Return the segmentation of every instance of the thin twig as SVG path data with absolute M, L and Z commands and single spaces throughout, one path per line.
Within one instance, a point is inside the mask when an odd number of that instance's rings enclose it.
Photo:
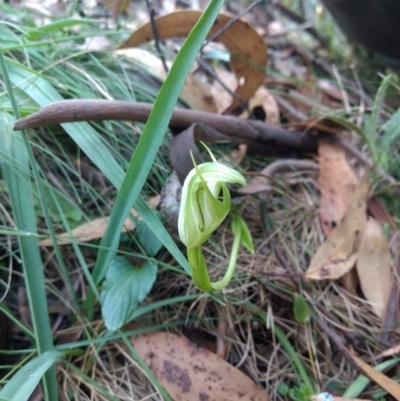
M 160 46 L 160 41 L 157 28 L 155 21 L 155 10 L 151 5 L 149 0 L 145 0 L 149 13 L 150 19 L 150 23 L 154 40 L 155 47 L 158 53 L 160 59 L 162 63 L 164 69 L 167 74 L 169 71 L 165 58 Z
M 290 10 L 286 7 L 279 3 L 275 3 L 274 5 L 279 12 L 284 15 L 291 20 L 298 24 L 302 25 L 306 23 L 305 19 L 304 18 Z M 317 31 L 314 26 L 310 24 L 310 26 L 307 26 L 303 29 L 310 33 L 324 48 L 328 48 L 328 43 L 327 39 L 321 36 Z
M 350 352 L 347 348 L 342 338 L 333 330 L 320 318 L 317 315 L 317 323 L 321 330 L 326 333 L 331 340 L 332 340 L 342 353 L 348 362 L 353 366 L 359 371 L 361 371 L 359 367 L 355 362 Z
M 203 57 L 199 56 L 197 59 L 197 61 L 200 67 L 204 70 L 216 81 L 220 84 L 223 89 L 233 97 L 237 99 L 243 103 L 244 105 L 248 102 L 245 99 L 235 92 L 230 89 L 220 78 L 216 73 L 212 67 L 205 61 Z
M 238 20 L 256 6 L 261 3 L 265 3 L 265 0 L 256 0 L 256 1 L 252 3 L 234 17 L 228 22 L 220 29 L 217 31 L 206 40 L 202 48 L 202 49 L 208 44 L 218 38 L 218 36 L 222 34 L 224 32 Z

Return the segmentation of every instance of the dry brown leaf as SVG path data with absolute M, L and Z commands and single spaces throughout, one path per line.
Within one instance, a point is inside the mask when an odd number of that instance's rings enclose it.
M 377 355 L 373 357 L 373 360 L 377 360 L 383 358 L 395 355 L 400 354 L 400 344 L 397 344 L 383 351 Z
M 345 152 L 341 147 L 323 140 L 319 140 L 318 147 L 319 161 L 320 167 L 319 182 L 321 193 L 321 201 L 320 216 L 322 227 L 326 236 L 330 234 L 335 226 L 342 220 L 352 195 L 357 184 L 357 179 L 347 162 Z
M 357 178 L 347 162 L 344 149 L 332 143 L 320 139 L 318 149 L 320 168 L 319 182 L 321 193 L 320 219 L 323 230 L 326 236 L 329 236 L 335 226 L 342 220 L 352 195 L 357 184 Z M 354 270 L 350 270 L 342 279 L 344 287 L 351 293 L 355 294 L 358 286 L 358 277 Z
M 266 391 L 258 386 L 246 375 L 215 354 L 192 343 L 185 337 L 163 332 L 154 332 L 148 334 L 140 335 L 132 338 L 132 342 L 139 354 L 174 400 L 179 401 L 207 400 L 222 401 L 270 401 Z
M 342 92 L 339 87 L 330 81 L 325 79 L 318 79 L 316 83 L 317 87 L 323 91 L 332 98 L 341 102 L 343 97 Z
M 265 115 L 265 119 L 264 120 L 266 124 L 280 125 L 280 118 L 279 105 L 270 91 L 263 87 L 259 87 L 254 96 L 250 100 L 248 106 L 248 110 L 245 110 L 240 116 L 239 118 L 248 119 L 251 111 L 252 113 L 255 108 L 260 108 L 264 111 Z
M 109 217 L 105 217 L 101 218 L 98 218 L 92 221 L 79 226 L 72 230 L 72 234 L 77 242 L 88 242 L 93 240 L 102 238 L 106 229 Z M 66 232 L 59 235 L 57 241 L 58 245 L 66 245 L 71 243 L 71 239 L 68 233 Z M 121 231 L 122 233 L 134 230 L 135 226 L 131 219 L 127 218 Z M 51 239 L 47 239 L 39 242 L 39 246 L 53 246 L 53 243 Z M 131 214 L 138 218 L 137 211 L 131 208 Z
M 376 220 L 371 217 L 366 223 L 358 252 L 358 257 L 356 266 L 362 291 L 366 299 L 371 303 L 371 307 L 373 311 L 378 317 L 382 318 L 386 304 L 392 288 L 393 283 L 391 271 L 391 266 L 390 255 L 387 238 L 380 224 Z
M 213 97 L 217 106 L 218 114 L 222 114 L 226 110 L 229 108 L 232 103 L 233 99 L 233 94 L 237 88 L 238 84 L 237 80 L 235 76 L 232 72 L 219 67 L 214 67 L 214 71 L 217 79 L 215 79 L 211 86 L 210 90 Z
M 199 78 L 196 75 L 190 74 L 185 81 L 180 97 L 194 109 L 212 113 L 216 113 L 218 110 L 214 97 L 209 87 Z M 122 49 L 115 51 L 115 55 L 122 55 L 134 60 L 148 71 L 152 75 L 164 81 L 167 75 L 162 62 L 159 57 L 158 57 L 146 50 L 137 48 L 131 48 L 129 49 Z M 173 63 L 167 62 L 167 66 L 170 67 Z
M 247 100 L 251 98 L 255 92 L 263 82 L 265 74 L 264 70 L 267 60 L 267 55 L 266 46 L 263 40 L 254 28 L 245 22 L 238 20 L 231 25 L 218 36 L 216 41 L 223 43 L 232 55 L 230 63 L 231 67 L 234 72 L 239 83 L 236 93 L 240 97 Z M 174 37 L 186 37 L 190 32 L 202 14 L 201 11 L 188 10 L 182 11 L 174 12 L 155 19 L 155 23 L 159 40 L 163 40 Z M 121 45 L 120 48 L 136 47 L 153 39 L 153 28 L 150 23 L 143 26 L 133 33 L 128 40 Z M 208 35 L 208 38 L 224 27 L 233 18 L 224 14 L 219 14 Z M 232 110 L 241 104 L 240 100 L 234 98 L 232 106 Z
M 305 273 L 305 277 L 314 280 L 333 279 L 337 279 L 341 277 L 353 267 L 357 259 L 359 245 L 366 221 L 366 204 L 369 188 L 369 175 L 367 170 L 355 191 L 341 223 L 337 225 L 327 239 L 318 249 L 312 259 L 309 267 Z
M 351 355 L 355 363 L 359 366 L 363 373 L 367 375 L 371 379 L 390 394 L 397 400 L 400 400 L 400 384 L 399 384 L 382 373 L 378 371 L 363 361 L 351 352 Z
M 231 152 L 230 154 L 235 163 L 239 165 L 243 160 L 247 153 L 247 150 L 248 146 L 244 144 L 239 144 L 237 149 L 232 151 Z
M 192 109 L 213 113 L 217 113 L 217 108 L 216 103 L 212 94 L 208 87 L 201 79 L 191 73 L 187 78 L 181 92 L 181 98 L 187 102 L 188 102 Z
M 105 0 L 104 7 L 105 9 L 109 11 L 115 21 L 117 14 L 126 11 L 131 3 L 131 0 Z

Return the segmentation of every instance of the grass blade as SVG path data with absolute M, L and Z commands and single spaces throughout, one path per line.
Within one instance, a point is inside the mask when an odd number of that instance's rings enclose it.
M 27 401 L 39 382 L 44 373 L 62 356 L 62 352 L 54 350 L 52 351 L 48 351 L 35 358 L 22 367 L 7 383 L 0 392 L 0 397 L 12 401 Z M 52 398 L 52 401 L 59 398 Z
M 33 234 L 37 233 L 36 221 L 29 165 L 36 162 L 28 159 L 32 153 L 28 140 L 24 132 L 14 133 L 11 130 L 15 118 L 6 113 L 2 113 L 2 117 L 0 121 L 2 128 L 0 132 L 3 151 L 6 159 L 2 162 L 2 168 L 9 192 L 16 224 L 19 229 Z M 39 355 L 53 349 L 53 343 L 46 298 L 45 281 L 37 237 L 33 236 L 22 236 L 18 237 L 27 293 L 34 332 Z M 55 367 L 48 370 L 44 377 L 44 386 L 47 400 L 56 400 L 58 396 Z M 13 109 L 15 117 L 19 115 L 8 76 L 3 54 L 0 48 L 0 66 Z

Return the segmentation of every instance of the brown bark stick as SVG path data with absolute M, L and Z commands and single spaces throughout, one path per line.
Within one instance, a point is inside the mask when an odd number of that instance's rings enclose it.
M 194 123 L 201 123 L 206 124 L 236 140 L 241 140 L 245 143 L 257 143 L 296 150 L 301 152 L 316 153 L 317 147 L 317 141 L 314 136 L 294 131 L 252 120 L 242 120 L 236 117 L 220 115 L 198 111 L 179 109 L 175 109 L 170 122 L 172 128 L 186 129 Z M 17 121 L 13 130 L 19 130 L 69 122 L 104 120 L 110 119 L 146 122 L 152 109 L 153 104 L 121 101 L 75 99 L 56 102 L 45 107 L 29 116 Z

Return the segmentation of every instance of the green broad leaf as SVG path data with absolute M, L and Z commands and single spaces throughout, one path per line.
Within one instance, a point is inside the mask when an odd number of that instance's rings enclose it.
M 236 237 L 240 235 L 240 242 L 249 252 L 254 253 L 254 245 L 252 239 L 251 234 L 245 222 L 241 217 L 237 216 L 233 219 L 232 226 L 232 231 Z
M 129 319 L 138 306 L 144 299 L 151 289 L 156 278 L 157 272 L 157 264 L 152 261 L 148 261 L 141 267 L 134 267 L 125 257 L 116 257 L 110 264 L 103 286 L 103 290 L 101 298 L 102 306 L 102 314 L 104 318 L 106 327 L 111 331 L 115 331 L 125 324 Z
M 161 242 L 152 231 L 146 223 L 141 220 L 136 220 L 136 228 L 139 242 L 142 247 L 148 256 L 154 257 L 160 250 L 163 246 Z
M 22 367 L 7 383 L 0 391 L 0 400 L 19 401 L 27 401 L 33 392 L 44 374 L 62 355 L 61 351 L 51 350 L 53 351 L 48 351 L 35 358 Z
M 277 391 L 279 395 L 283 396 L 287 396 L 290 390 L 289 386 L 285 383 L 284 382 L 280 382 L 277 388 Z
M 391 117 L 385 124 L 384 133 L 381 139 L 381 147 L 382 149 L 386 149 L 396 140 L 400 137 L 400 107 Z
M 310 319 L 310 309 L 304 297 L 300 294 L 296 293 L 295 295 L 294 308 L 294 312 L 295 320 L 299 323 L 305 323 L 309 321 Z

